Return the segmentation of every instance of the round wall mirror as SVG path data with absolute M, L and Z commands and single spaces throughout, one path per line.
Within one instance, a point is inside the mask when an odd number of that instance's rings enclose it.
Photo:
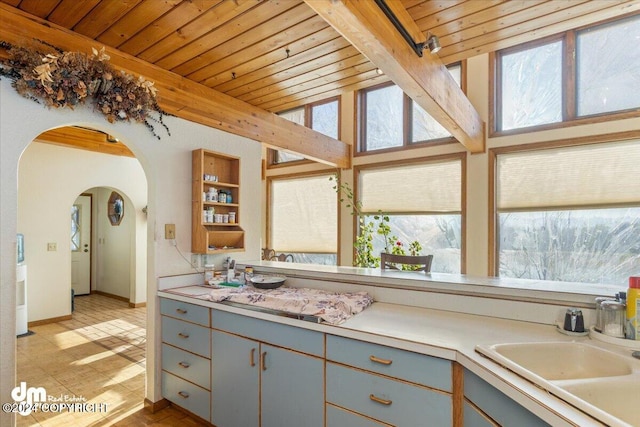
M 108 217 L 110 222 L 112 226 L 118 226 L 121 222 L 124 215 L 124 201 L 121 195 L 114 191 L 113 191 L 109 199 L 108 204 Z

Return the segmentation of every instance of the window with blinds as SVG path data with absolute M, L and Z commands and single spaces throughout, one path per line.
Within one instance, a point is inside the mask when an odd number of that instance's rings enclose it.
M 334 175 L 325 174 L 320 175 L 271 180 L 270 189 L 270 247 L 279 253 L 293 253 L 297 261 L 327 264 L 336 262 L 338 227 L 337 205 L 338 201 L 336 192 L 334 188 L 335 182 L 329 179 Z M 313 254 L 323 254 L 331 256 L 313 256 Z
M 374 253 L 377 257 L 383 251 L 390 252 L 393 245 L 397 245 L 407 250 L 412 242 L 417 241 L 422 248 L 421 255 L 434 254 L 432 272 L 461 273 L 462 220 L 463 156 L 447 159 L 395 165 L 381 168 L 361 169 L 358 176 L 359 182 L 359 198 L 365 222 L 374 221 L 379 211 L 389 218 L 390 232 L 386 239 L 378 234 L 374 234 Z
M 640 270 L 640 140 L 634 140 L 498 154 L 496 158 L 496 208 L 498 215 L 497 242 L 497 268 L 499 276 L 590 283 L 625 284 L 629 276 Z

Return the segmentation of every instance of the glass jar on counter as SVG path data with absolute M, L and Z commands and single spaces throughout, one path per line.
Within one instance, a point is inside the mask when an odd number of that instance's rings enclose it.
M 617 338 L 625 338 L 626 305 L 624 303 L 617 301 L 603 301 L 601 304 L 602 309 L 603 333 L 606 335 Z

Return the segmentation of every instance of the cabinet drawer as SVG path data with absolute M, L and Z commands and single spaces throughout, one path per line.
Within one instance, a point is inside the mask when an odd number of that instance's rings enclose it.
M 210 420 L 210 393 L 207 391 L 193 384 L 168 373 L 162 371 L 162 394 L 164 398 L 208 421 Z
M 451 362 L 447 360 L 380 345 L 327 334 L 327 359 L 333 361 L 386 375 L 450 392 L 452 391 L 452 383 Z
M 323 333 L 304 329 L 288 325 L 280 324 L 236 314 L 217 310 L 212 310 L 212 327 L 218 329 L 253 339 L 284 347 L 320 357 L 324 357 L 324 344 Z
M 387 427 L 387 424 L 383 424 L 371 419 L 340 408 L 338 408 L 332 405 L 327 405 L 326 415 L 327 417 L 327 427 Z
M 163 343 L 162 346 L 162 369 L 186 380 L 194 383 L 210 391 L 211 365 L 211 360 L 196 355 Z
M 192 304 L 165 298 L 160 298 L 160 310 L 161 314 L 175 318 L 198 324 L 208 327 L 210 326 L 210 312 L 209 308 Z
M 402 427 L 421 426 L 452 426 L 452 400 L 450 395 L 425 388 L 390 379 L 377 375 L 331 363 L 327 363 L 326 380 L 326 401 L 381 421 Z
M 210 359 L 210 333 L 209 329 L 201 326 L 164 316 L 162 316 L 162 341 L 172 345 Z

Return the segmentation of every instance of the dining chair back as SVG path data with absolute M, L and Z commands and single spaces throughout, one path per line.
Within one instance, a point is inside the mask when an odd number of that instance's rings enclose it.
M 383 252 L 381 255 L 381 270 L 389 269 L 396 270 L 402 270 L 397 265 L 403 265 L 419 266 L 411 271 L 423 271 L 426 273 L 430 273 L 433 259 L 433 255 L 421 255 L 417 256 L 407 255 L 401 255 L 391 254 Z

